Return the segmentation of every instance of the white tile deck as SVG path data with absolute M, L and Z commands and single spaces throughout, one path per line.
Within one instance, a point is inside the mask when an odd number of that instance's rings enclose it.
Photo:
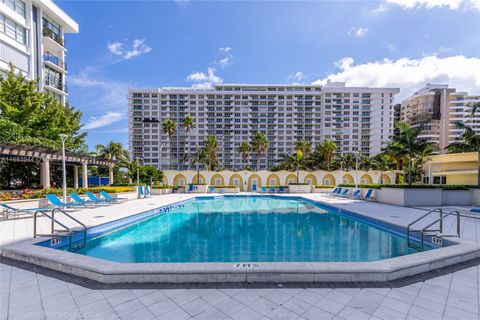
M 0 265 L 0 319 L 129 319 L 133 320 L 164 319 L 209 319 L 363 319 L 479 319 L 480 275 L 479 261 L 412 279 L 378 286 L 357 284 L 344 285 L 327 284 L 323 287 L 275 288 L 167 288 L 138 285 L 134 287 L 122 286 L 104 286 L 87 282 L 82 284 L 78 279 L 57 274 L 38 268 L 5 260 Z M 103 208 L 80 210 L 73 213 L 91 226 L 170 203 L 190 197 L 189 195 L 164 195 Z M 314 200 L 320 200 L 376 218 L 403 225 L 425 212 L 421 210 L 343 199 L 332 199 L 320 194 L 303 195 Z M 0 222 L 0 245 L 32 237 L 32 219 L 17 219 Z M 478 240 L 480 236 L 480 219 L 462 218 L 462 239 Z M 446 230 L 454 228 L 454 219 L 448 219 L 445 224 Z M 45 233 L 48 229 L 49 222 L 42 219 L 40 227 Z

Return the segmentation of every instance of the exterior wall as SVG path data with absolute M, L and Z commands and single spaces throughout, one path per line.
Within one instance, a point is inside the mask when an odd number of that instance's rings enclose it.
M 471 115 L 471 109 L 473 104 L 480 101 L 480 96 L 472 96 L 465 92 L 456 92 L 456 88 L 449 88 L 448 85 L 439 85 L 427 84 L 427 86 L 419 90 L 402 102 L 400 113 L 400 119 L 410 124 L 415 127 L 423 125 L 424 127 L 419 137 L 426 139 L 428 142 L 437 144 L 441 153 L 445 153 L 445 147 L 457 140 L 462 131 L 453 127 L 453 123 L 458 122 L 462 122 L 470 126 L 478 133 L 480 133 L 480 113 L 473 117 Z
M 78 24 L 50 0 L 13 0 L 11 1 L 0 1 L 0 20 L 7 19 L 15 24 L 17 28 L 15 39 L 0 30 L 0 74 L 9 69 L 9 63 L 13 65 L 16 71 L 20 71 L 29 79 L 37 81 L 39 90 L 51 92 L 60 102 L 65 103 L 67 94 L 66 79 L 67 74 L 65 61 L 66 51 L 64 33 L 78 33 Z M 16 9 L 12 10 L 12 2 Z
M 434 181 L 436 176 L 437 177 L 445 179 L 446 184 L 463 185 L 477 185 L 477 158 L 478 156 L 476 152 L 469 152 L 467 153 L 462 153 L 438 155 L 428 157 L 423 165 L 423 169 L 430 182 Z
M 257 188 L 264 186 L 270 185 L 270 179 L 279 179 L 281 185 L 287 185 L 288 178 L 296 183 L 296 172 L 282 171 L 273 172 L 264 170 L 258 171 L 233 171 L 225 170 L 223 171 L 201 171 L 200 174 L 202 178 L 204 177 L 208 184 L 220 177 L 223 178 L 224 184 L 234 185 L 233 181 L 237 179 L 240 184 L 240 191 L 251 191 L 254 178 L 257 179 Z M 187 184 L 192 183 L 193 179 L 198 173 L 194 170 L 186 170 L 182 171 L 170 170 L 164 170 L 165 177 L 163 183 L 178 186 L 183 180 Z M 331 179 L 333 177 L 337 182 L 341 181 L 340 177 L 345 176 L 345 172 L 340 170 L 328 172 L 326 171 L 316 171 L 310 172 L 301 170 L 300 173 L 300 181 L 302 182 L 307 178 L 311 179 L 316 178 L 316 182 L 322 182 L 326 177 Z M 380 171 L 358 171 L 359 185 L 361 182 L 361 178 L 370 177 L 373 183 L 379 183 L 380 175 Z M 383 174 L 391 179 L 391 182 L 395 180 L 395 172 L 384 172 Z M 355 172 L 350 172 L 346 174 L 352 177 L 352 183 L 355 183 Z
M 218 154 L 221 165 L 228 169 L 240 170 L 245 167 L 240 154 L 236 150 L 241 142 L 250 141 L 257 131 L 261 131 L 268 137 L 270 146 L 267 154 L 259 158 L 259 169 L 268 169 L 277 164 L 283 154 L 292 152 L 294 143 L 298 140 L 305 139 L 315 145 L 329 138 L 339 145 L 338 154 L 360 151 L 367 155 L 377 154 L 393 132 L 393 105 L 394 95 L 400 91 L 394 88 L 366 88 L 346 87 L 344 83 L 329 83 L 324 86 L 314 85 L 222 84 L 210 89 L 178 88 L 143 89 L 130 89 L 128 97 L 129 113 L 129 149 L 133 158 L 141 157 L 146 165 L 156 166 L 163 170 L 168 169 L 192 169 L 189 163 L 182 160 L 184 156 L 194 152 L 208 135 L 217 137 L 220 147 Z M 169 118 L 175 120 L 179 126 L 176 133 L 170 141 L 162 129 L 162 122 Z M 195 119 L 196 127 L 188 133 L 188 139 L 180 124 L 188 113 Z M 253 153 L 249 158 L 250 168 L 256 168 L 257 159 Z

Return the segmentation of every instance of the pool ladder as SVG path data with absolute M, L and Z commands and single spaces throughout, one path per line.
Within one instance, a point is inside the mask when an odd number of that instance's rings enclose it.
M 36 211 L 34 214 L 34 238 L 39 236 L 48 237 L 52 237 L 52 240 L 61 237 L 68 237 L 68 250 L 71 251 L 77 250 L 85 247 L 87 238 L 87 229 L 86 225 L 66 212 L 66 211 L 60 208 L 55 208 L 51 211 L 51 215 L 44 211 Z M 80 228 L 83 236 L 82 242 L 79 244 L 74 246 L 73 243 L 74 239 L 73 238 L 74 233 L 79 230 L 75 228 L 68 227 L 63 223 L 58 220 L 55 216 L 55 212 L 59 212 L 71 220 L 80 225 Z M 47 218 L 51 221 L 51 234 L 39 234 L 37 231 L 37 218 L 39 214 Z M 57 225 L 63 229 L 56 229 L 55 227 Z
M 436 208 L 429 211 L 425 214 L 410 223 L 407 227 L 407 242 L 408 246 L 417 250 L 422 251 L 424 250 L 424 238 L 429 235 L 439 237 L 460 237 L 460 218 L 461 216 L 459 210 L 453 210 L 448 212 L 444 212 L 443 208 Z M 452 235 L 447 235 L 443 234 L 443 220 L 448 217 L 454 215 L 456 216 L 456 234 Z M 439 217 L 422 228 L 420 229 L 411 229 L 413 225 L 434 213 L 439 213 Z M 412 238 L 412 234 L 416 234 L 414 233 L 419 233 L 420 244 L 416 243 Z M 429 229 L 438 223 L 439 225 L 438 229 Z

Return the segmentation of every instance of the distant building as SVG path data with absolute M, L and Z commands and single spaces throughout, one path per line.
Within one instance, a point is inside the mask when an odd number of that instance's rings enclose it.
M 466 92 L 456 92 L 456 88 L 449 88 L 448 85 L 441 85 L 427 84 L 427 86 L 419 90 L 402 102 L 401 111 L 401 120 L 410 124 L 414 127 L 421 126 L 425 126 L 420 136 L 430 142 L 438 145 L 441 153 L 445 153 L 445 147 L 451 143 L 456 141 L 462 132 L 454 127 L 453 123 L 458 122 L 462 122 L 472 127 L 478 133 L 480 133 L 480 111 L 473 119 L 471 115 L 471 109 L 473 104 L 480 101 L 480 96 L 476 96 L 470 95 Z
M 396 88 L 347 87 L 344 83 L 328 83 L 324 86 L 318 85 L 229 84 L 220 84 L 208 89 L 186 88 L 130 89 L 128 94 L 129 116 L 129 149 L 133 157 L 141 157 L 144 164 L 156 166 L 162 169 L 184 169 L 191 166 L 185 159 L 199 147 L 207 136 L 215 136 L 221 146 L 217 156 L 224 167 L 230 169 L 240 169 L 245 166 L 237 149 L 241 142 L 250 141 L 257 131 L 263 132 L 268 138 L 270 146 L 267 154 L 261 156 L 259 169 L 266 169 L 277 165 L 283 154 L 292 152 L 295 142 L 302 139 L 318 144 L 329 138 L 337 143 L 339 154 L 359 151 L 367 155 L 378 154 L 393 132 L 393 103 L 395 94 L 400 90 Z M 179 126 L 171 142 L 162 129 L 162 122 L 169 118 L 175 120 Z M 184 118 L 188 113 L 195 119 L 196 127 L 190 132 L 187 140 L 181 125 Z M 256 159 L 254 153 L 249 158 L 251 167 L 255 169 Z
M 66 45 L 65 47 L 64 33 L 78 33 L 79 29 L 78 24 L 55 4 L 50 0 L 0 0 L 0 73 L 4 73 L 12 63 L 16 70 L 21 71 L 28 79 L 37 80 L 39 90 L 51 92 L 60 102 L 64 103 L 67 95 L 66 79 L 67 69 L 65 61 Z
M 444 184 L 455 185 L 477 185 L 478 161 L 478 152 L 467 152 L 465 153 L 457 153 L 437 155 L 430 156 L 426 158 L 423 165 L 424 177 L 424 183 Z
M 393 112 L 394 118 L 394 123 L 401 121 L 401 104 L 395 104 L 394 107 L 394 114 Z M 394 132 L 393 130 L 394 135 L 398 135 L 399 134 L 399 130 L 398 129 L 394 127 Z

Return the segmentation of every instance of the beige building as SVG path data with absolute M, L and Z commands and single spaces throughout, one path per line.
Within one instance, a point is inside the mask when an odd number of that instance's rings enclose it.
M 432 182 L 436 184 L 463 185 L 477 185 L 477 177 L 478 171 L 477 167 L 478 155 L 476 152 L 467 152 L 465 153 L 457 153 L 437 155 L 428 157 L 425 162 L 423 168 L 425 174 L 424 183 Z
M 400 120 L 408 123 L 415 127 L 417 127 L 423 124 L 424 128 L 420 136 L 429 142 L 439 145 L 439 153 L 445 153 L 445 147 L 456 140 L 461 135 L 462 130 L 457 129 L 452 125 L 456 122 L 462 122 L 472 127 L 478 133 L 480 133 L 480 113 L 474 118 L 471 117 L 471 109 L 473 104 L 480 101 L 480 95 L 476 96 L 469 95 L 467 92 L 457 92 L 455 88 L 450 88 L 446 85 L 427 84 L 427 86 L 419 90 L 402 102 L 400 113 Z

